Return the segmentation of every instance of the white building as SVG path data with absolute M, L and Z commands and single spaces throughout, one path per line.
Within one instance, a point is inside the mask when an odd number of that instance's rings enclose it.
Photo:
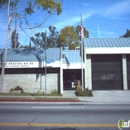
M 69 90 L 74 89 L 72 83 L 74 79 L 81 80 L 81 63 L 80 50 L 62 50 L 62 48 L 50 48 L 46 50 L 46 63 L 45 60 L 45 51 L 42 49 L 33 50 L 27 49 L 9 49 L 8 52 L 7 59 L 5 67 L 5 74 L 4 79 L 5 84 L 4 91 L 9 92 L 11 88 L 13 88 L 17 86 L 21 86 L 25 92 L 36 92 L 41 89 L 45 90 L 45 67 L 47 71 L 46 80 L 46 92 L 49 93 L 55 89 L 59 91 L 59 93 L 63 93 L 64 90 Z M 130 90 L 130 38 L 88 38 L 84 40 L 85 47 L 84 50 L 84 61 L 83 65 L 84 71 L 84 81 L 85 87 L 94 90 Z M 2 63 L 2 58 L 4 50 L 0 50 L 1 61 Z

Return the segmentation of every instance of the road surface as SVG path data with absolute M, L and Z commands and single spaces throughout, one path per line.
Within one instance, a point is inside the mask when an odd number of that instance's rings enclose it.
M 69 103 L 63 103 L 65 104 L 59 103 L 52 103 L 54 104 L 48 103 L 0 103 L 0 130 L 87 130 L 119 130 L 118 125 L 117 126 L 119 119 L 123 119 L 126 121 L 130 120 L 130 104 L 126 105 L 116 104 L 99 104 Z M 126 128 L 123 129 L 126 130 Z

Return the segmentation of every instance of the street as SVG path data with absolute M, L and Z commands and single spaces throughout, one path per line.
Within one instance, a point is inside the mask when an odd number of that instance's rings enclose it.
M 126 121 L 130 120 L 130 104 L 126 105 L 116 104 L 99 104 L 69 103 L 63 103 L 65 104 L 59 103 L 8 103 L 0 103 L 0 130 L 36 130 L 34 129 L 41 130 L 92 130 L 117 130 L 119 129 L 117 124 L 120 119 L 124 119 Z

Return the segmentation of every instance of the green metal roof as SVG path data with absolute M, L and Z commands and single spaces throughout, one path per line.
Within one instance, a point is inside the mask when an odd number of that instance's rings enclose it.
M 8 49 L 7 60 L 5 60 L 9 62 L 30 61 L 44 61 L 45 59 L 45 50 L 41 48 L 42 49 Z M 112 47 L 130 47 L 130 38 L 85 38 L 84 41 L 85 46 L 88 48 L 96 48 L 101 47 L 99 48 L 107 47 L 111 48 Z M 48 48 L 46 51 L 46 55 L 47 57 L 46 62 L 49 63 L 56 61 L 59 61 L 61 57 L 62 53 L 65 54 L 65 58 L 63 59 L 63 63 L 68 63 L 66 62 L 73 63 L 77 63 L 81 62 L 80 51 L 81 50 L 63 50 L 63 53 L 61 49 L 62 48 Z M 1 51 L 0 49 L 0 54 L 1 58 L 1 60 L 4 52 L 4 49 L 2 49 Z
M 28 61 L 44 61 L 45 59 L 45 50 L 43 49 L 8 49 L 8 51 L 6 61 L 11 62 Z M 46 50 L 46 61 L 49 62 L 59 61 L 61 56 L 61 49 L 59 48 L 50 48 Z M 1 60 L 4 53 L 4 50 L 2 50 L 4 49 L 0 50 Z
M 64 50 L 63 53 L 65 55 L 63 59 L 63 63 L 68 63 L 66 64 L 73 63 L 80 63 L 81 62 L 80 51 L 81 50 Z
M 87 48 L 91 48 L 104 47 L 130 47 L 130 38 L 84 38 L 84 43 Z

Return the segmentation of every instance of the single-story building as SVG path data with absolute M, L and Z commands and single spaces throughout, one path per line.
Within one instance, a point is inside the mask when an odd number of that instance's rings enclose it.
M 84 52 L 83 50 L 84 60 L 82 65 L 81 62 L 80 50 L 64 50 L 61 48 L 49 48 L 45 51 L 44 49 L 8 49 L 7 59 L 5 65 L 4 88 L 3 92 L 9 92 L 11 88 L 13 88 L 17 86 L 21 86 L 25 92 L 36 92 L 40 90 L 43 90 L 49 93 L 53 90 L 58 90 L 62 94 L 64 90 L 68 90 L 75 89 L 72 83 L 75 79 L 80 81 L 82 77 L 81 71 L 82 66 L 83 68 L 83 74 L 84 88 L 88 88 L 94 90 L 130 90 L 130 38 L 85 38 L 84 41 Z M 0 69 L 1 67 L 2 59 L 4 52 L 3 48 L 0 51 L 1 62 L 0 63 Z

